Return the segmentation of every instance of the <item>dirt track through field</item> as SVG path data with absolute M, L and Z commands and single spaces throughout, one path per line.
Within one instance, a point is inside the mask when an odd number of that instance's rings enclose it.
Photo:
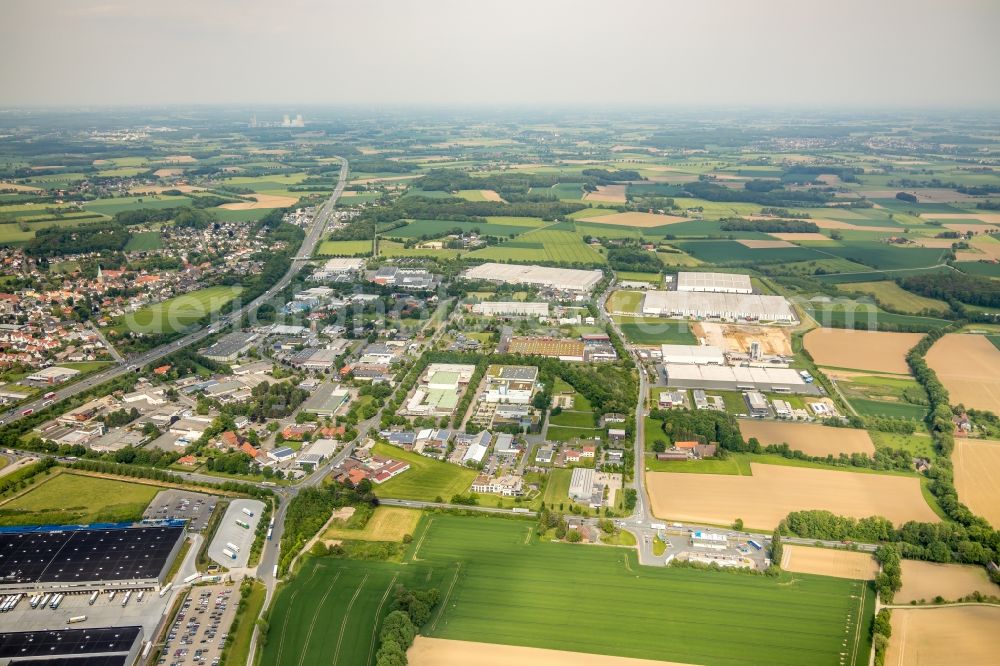
M 827 328 L 817 328 L 806 334 L 803 341 L 806 349 L 812 356 L 817 365 L 900 374 L 908 374 L 909 370 L 905 358 L 908 351 L 918 343 L 924 335 L 917 333 L 900 333 Z
M 922 497 L 917 477 L 888 475 L 751 463 L 752 476 L 658 472 L 646 473 L 653 512 L 657 518 L 689 522 L 727 525 L 740 517 L 749 528 L 771 530 L 792 511 L 817 509 L 857 518 L 880 515 L 898 525 L 910 520 L 936 522 L 940 520 Z
M 995 664 L 1000 650 L 1000 608 L 985 606 L 948 606 L 923 609 L 894 609 L 892 613 L 892 634 L 886 654 L 885 666 L 904 666 L 916 664 L 920 666 L 951 666 L 957 664 L 968 666 Z
M 939 595 L 948 601 L 955 601 L 977 591 L 985 595 L 1000 596 L 1000 585 L 991 582 L 984 567 L 980 566 L 956 564 L 943 564 L 913 560 L 902 560 L 902 587 L 894 598 L 894 603 L 903 604 L 923 600 L 930 602 Z
M 960 501 L 967 505 L 973 512 L 985 518 L 996 529 L 1000 529 L 1000 442 L 987 440 L 973 440 L 958 438 L 952 459 L 954 467 L 955 483 Z
M 514 664 L 521 666 L 686 666 L 677 662 L 658 661 L 526 647 L 432 638 L 417 636 L 408 654 L 408 663 L 412 666 L 510 666 Z
M 985 336 L 965 334 L 947 334 L 935 343 L 926 355 L 926 360 L 949 392 L 950 403 L 1000 413 L 1000 351 Z
M 755 436 L 762 445 L 787 443 L 792 450 L 799 450 L 809 455 L 818 456 L 859 453 L 875 454 L 875 447 L 867 431 L 861 429 L 828 427 L 820 424 L 750 419 L 740 419 L 739 426 L 745 440 Z
M 872 554 L 853 551 L 784 544 L 781 569 L 793 572 L 813 574 L 860 580 L 873 580 L 878 572 L 878 565 Z

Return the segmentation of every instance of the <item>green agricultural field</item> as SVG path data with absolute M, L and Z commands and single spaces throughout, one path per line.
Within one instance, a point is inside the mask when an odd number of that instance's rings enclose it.
M 630 313 L 636 315 L 641 315 L 644 293 L 636 291 L 614 291 L 608 298 L 606 305 L 606 309 L 610 312 L 617 312 Z
M 866 664 L 870 650 L 868 631 L 875 601 L 869 583 L 803 574 L 783 574 L 775 578 L 686 569 L 639 567 L 632 549 L 595 547 L 538 541 L 530 521 L 433 515 L 415 538 L 403 564 L 353 561 L 331 558 L 308 558 L 291 583 L 280 590 L 272 611 L 262 661 L 265 666 L 372 665 L 376 628 L 386 613 L 393 584 L 439 589 L 443 599 L 422 632 L 431 637 L 517 645 L 715 666 L 745 665 Z M 590 598 L 600 599 L 600 613 L 580 612 L 580 584 L 567 579 L 567 571 L 587 572 L 584 588 Z M 609 622 L 608 617 L 628 618 L 628 622 Z M 570 617 L 574 631 L 564 631 Z
M 125 252 L 131 252 L 148 251 L 158 249 L 162 247 L 162 240 L 159 231 L 147 231 L 132 234 L 125 248 Z
M 963 272 L 972 275 L 978 275 L 988 277 L 1000 278 L 1000 264 L 996 264 L 992 263 L 975 261 L 966 261 L 962 262 L 957 262 L 953 265 Z
M 673 344 L 696 344 L 697 340 L 691 332 L 687 322 L 655 317 L 642 317 L 614 316 L 615 320 L 619 325 L 623 333 L 630 343 L 648 345 Z
M 517 262 L 529 262 L 538 261 L 593 265 L 606 263 L 604 256 L 599 252 L 583 242 L 582 238 L 574 232 L 558 229 L 543 228 L 523 234 L 516 239 L 474 251 L 467 255 L 471 258 Z
M 590 426 L 579 427 L 571 426 L 550 425 L 546 432 L 546 439 L 556 442 L 565 442 L 576 439 L 585 439 L 592 440 L 595 438 L 603 438 L 603 431 Z
M 817 250 L 803 247 L 773 248 L 749 248 L 735 241 L 725 240 L 717 241 L 688 241 L 675 243 L 678 247 L 692 256 L 704 262 L 716 264 L 739 263 L 778 263 L 817 260 L 824 258 Z
M 506 237 L 519 235 L 544 224 L 541 218 L 490 217 L 486 223 L 466 222 L 459 222 L 451 220 L 413 220 L 404 226 L 392 229 L 379 234 L 385 237 L 407 239 L 415 239 L 424 237 L 433 238 L 441 237 L 453 230 L 458 229 L 466 233 L 475 231 L 482 235 Z
M 549 422 L 551 425 L 577 428 L 594 429 L 595 427 L 593 411 L 583 411 L 563 410 L 558 414 L 550 415 Z
M 61 524 L 87 524 L 95 522 L 112 522 L 138 520 L 159 489 L 153 486 L 63 472 L 59 474 L 53 474 L 40 480 L 25 493 L 0 505 L 0 525 Z
M 928 408 L 904 402 L 888 402 L 857 398 L 849 398 L 848 400 L 858 413 L 863 416 L 878 416 L 907 419 L 916 421 L 920 421 L 926 416 Z
M 410 464 L 410 469 L 396 477 L 376 486 L 376 494 L 383 497 L 414 500 L 433 501 L 439 496 L 447 502 L 454 494 L 467 494 L 477 474 L 475 470 L 439 461 L 389 445 L 376 444 L 374 451 L 377 454 L 404 461 Z
M 822 252 L 827 253 L 881 270 L 913 269 L 932 266 L 942 263 L 945 251 L 940 249 L 930 248 L 917 248 L 901 247 L 874 241 L 845 241 L 840 247 L 823 247 Z
M 89 211 L 111 216 L 119 212 L 144 209 L 161 209 L 187 206 L 191 205 L 191 199 L 184 196 L 170 196 L 158 195 L 156 196 L 128 197 L 96 200 L 84 203 L 84 208 Z
M 806 306 L 807 313 L 822 326 L 837 328 L 859 328 L 875 330 L 879 328 L 919 332 L 925 332 L 948 325 L 950 322 L 942 319 L 890 313 L 884 311 L 871 304 L 860 303 L 854 304 L 809 302 Z
M 181 330 L 206 315 L 221 309 L 240 294 L 243 288 L 236 286 L 215 286 L 184 294 L 153 305 L 147 306 L 133 313 L 126 315 L 123 319 L 125 327 L 132 331 L 163 332 Z
M 320 243 L 316 253 L 319 256 L 366 256 L 371 255 L 373 243 L 369 240 L 330 241 L 328 240 Z
M 380 239 L 378 243 L 379 252 L 379 256 L 384 257 L 427 257 L 443 259 L 448 259 L 455 258 L 462 255 L 463 251 L 458 249 L 450 249 L 416 248 L 418 247 L 407 248 L 401 243 L 390 241 Z

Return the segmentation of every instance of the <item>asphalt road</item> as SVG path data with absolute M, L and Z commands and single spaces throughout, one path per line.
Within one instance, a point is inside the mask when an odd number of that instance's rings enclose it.
M 36 411 L 126 374 L 137 371 L 145 365 L 162 358 L 180 349 L 197 343 L 240 319 L 246 314 L 253 312 L 289 284 L 311 257 L 313 252 L 334 212 L 335 206 L 347 183 L 348 161 L 343 159 L 338 183 L 331 196 L 317 212 L 302 244 L 285 275 L 272 287 L 252 301 L 244 305 L 237 310 L 226 314 L 214 323 L 167 344 L 128 358 L 126 362 L 87 377 L 64 388 L 55 390 L 55 395 L 50 399 L 41 398 L 10 410 L 0 417 L 0 424 L 9 423 L 23 417 L 26 410 Z

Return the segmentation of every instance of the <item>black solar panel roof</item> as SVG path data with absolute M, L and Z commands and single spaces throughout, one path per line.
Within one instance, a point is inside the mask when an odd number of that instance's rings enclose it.
M 73 531 L 10 533 L 0 533 L 0 584 L 49 583 L 66 583 L 142 579 L 155 579 L 160 575 L 174 546 L 183 533 L 183 528 L 158 526 L 121 529 L 92 529 Z
M 10 661 L 11 666 L 125 666 L 128 654 L 122 653 L 113 655 L 89 656 L 88 655 L 33 659 L 15 659 Z
M 141 627 L 137 626 L 123 627 L 48 630 L 21 632 L 0 633 L 0 659 L 22 659 L 42 657 L 57 657 L 109 653 L 127 653 L 141 634 Z

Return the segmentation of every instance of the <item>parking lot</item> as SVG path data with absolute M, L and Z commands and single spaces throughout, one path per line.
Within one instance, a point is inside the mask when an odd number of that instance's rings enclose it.
M 149 505 L 142 516 L 147 519 L 184 519 L 189 521 L 187 528 L 189 532 L 202 532 L 206 527 L 218 500 L 216 496 L 207 494 L 175 489 L 167 489 L 158 493 Z
M 218 527 L 207 552 L 211 559 L 221 565 L 231 569 L 247 566 L 250 548 L 265 505 L 261 500 L 237 499 L 231 501 Z M 246 511 L 253 513 L 249 516 Z
M 215 666 L 220 662 L 221 651 L 233 620 L 240 598 L 239 586 L 232 584 L 217 584 L 217 585 L 193 587 L 188 594 L 170 628 L 158 664 L 174 666 Z

